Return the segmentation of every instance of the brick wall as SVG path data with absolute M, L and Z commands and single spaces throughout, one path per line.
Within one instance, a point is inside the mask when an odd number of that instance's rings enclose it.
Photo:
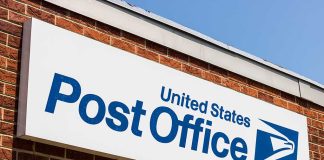
M 0 0 L 0 159 L 37 160 L 35 159 L 46 160 L 78 159 L 87 160 L 110 160 L 108 158 L 63 148 L 21 139 L 15 137 L 17 117 L 17 107 L 19 76 L 19 69 L 21 49 L 22 23 L 32 17 L 34 17 L 109 45 L 125 50 L 129 52 L 156 62 L 212 82 L 216 85 L 221 85 L 242 93 L 262 100 L 292 111 L 299 113 L 308 117 L 308 126 L 310 155 L 310 159 L 319 160 L 324 159 L 324 107 L 307 101 L 273 88 L 212 65 L 166 47 L 113 27 L 99 22 L 41 0 Z

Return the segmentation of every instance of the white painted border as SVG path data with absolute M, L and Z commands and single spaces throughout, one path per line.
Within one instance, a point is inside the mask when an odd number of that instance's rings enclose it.
M 21 64 L 21 69 L 19 89 L 19 100 L 18 106 L 19 110 L 18 115 L 18 126 L 23 126 L 17 128 L 17 136 L 24 135 L 26 131 L 25 129 L 26 123 L 27 106 L 28 88 L 28 79 L 30 54 L 31 38 L 31 33 L 32 21 L 31 19 L 24 23 L 23 30 L 23 41 L 22 45 Z
M 311 101 L 320 105 L 324 106 L 324 92 L 324 85 L 318 83 L 293 72 L 280 67 L 233 47 L 220 42 L 169 20 L 135 7 L 133 7 L 122 1 L 118 0 L 68 0 L 45 0 L 62 7 L 99 21 L 121 29 L 160 44 L 202 60 L 254 80 L 267 85 L 291 94 Z M 300 85 L 301 81 L 304 81 L 310 85 Z

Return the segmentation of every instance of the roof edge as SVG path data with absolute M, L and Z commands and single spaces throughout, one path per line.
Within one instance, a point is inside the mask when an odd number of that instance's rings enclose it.
M 258 57 L 239 49 L 227 44 L 217 40 L 199 32 L 184 26 L 180 24 L 168 19 L 155 14 L 152 12 L 147 11 L 143 9 L 132 5 L 122 0 L 104 0 L 106 1 L 127 9 L 134 12 L 166 25 L 174 28 L 189 34 L 198 38 L 206 41 L 213 44 L 238 54 L 244 57 L 255 61 L 282 72 L 295 77 L 299 79 L 310 83 L 314 85 L 323 89 L 324 89 L 324 85 L 320 83 L 301 75 L 293 71 L 289 70 Z
M 236 48 L 216 40 L 165 18 L 139 8 L 132 6 L 125 2 L 120 0 L 44 0 L 46 1 L 88 17 L 136 35 L 178 51 L 238 74 L 282 91 L 310 101 L 320 105 L 324 107 L 324 85 L 307 78 L 296 73 L 283 68 Z

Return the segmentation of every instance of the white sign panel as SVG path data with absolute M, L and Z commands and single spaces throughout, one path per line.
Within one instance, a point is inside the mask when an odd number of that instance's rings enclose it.
M 214 159 L 253 160 L 292 160 L 309 159 L 307 126 L 306 117 L 283 109 L 268 103 L 211 83 L 107 45 L 40 21 L 35 19 L 25 25 L 22 62 L 22 67 L 19 108 L 18 136 L 24 138 L 31 138 L 35 140 L 53 142 L 132 159 L 147 160 L 163 160 L 167 159 L 184 160 L 209 160 Z

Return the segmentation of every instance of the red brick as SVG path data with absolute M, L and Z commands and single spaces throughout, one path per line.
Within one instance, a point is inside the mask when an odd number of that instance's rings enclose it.
M 281 92 L 281 91 L 272 87 L 265 85 L 263 85 L 263 88 L 266 92 L 275 96 L 280 96 Z
M 291 102 L 296 102 L 295 96 L 292 95 L 285 92 L 281 92 L 281 97 L 285 99 L 290 101 Z
M 4 109 L 3 112 L 3 120 L 9 122 L 13 122 L 11 123 L 15 122 L 15 118 L 16 120 L 15 115 L 16 115 L 14 111 Z
M 0 8 L 0 19 L 6 19 L 4 20 L 8 19 L 8 10 L 3 8 Z
M 297 113 L 303 114 L 303 108 L 300 106 L 292 103 L 288 103 L 288 105 L 287 109 L 288 109 Z
M 7 64 L 6 63 L 7 59 L 6 58 L 1 56 L 0 59 L 0 68 L 6 69 Z
M 158 62 L 159 62 L 159 55 L 155 53 L 145 49 L 139 48 L 141 47 L 136 47 L 136 54 L 137 54 L 142 57 Z
M 319 137 L 324 137 L 324 130 L 319 130 L 319 135 L 318 133 Z
M 275 105 L 285 108 L 287 108 L 288 103 L 286 103 L 288 102 L 280 98 L 276 97 L 274 97 L 273 102 Z
M 33 146 L 34 142 L 31 141 L 18 138 L 14 138 L 13 143 L 13 147 L 17 149 L 20 149 L 29 151 L 33 151 Z
M 11 150 L 0 148 L 0 159 L 3 160 L 15 160 L 13 158 L 13 154 L 12 150 Z
M 55 16 L 52 14 L 50 14 L 48 13 L 33 7 L 28 6 L 27 10 L 27 14 L 30 16 L 34 17 L 49 23 L 54 24 L 55 22 Z
M 319 140 L 319 144 L 320 146 L 324 146 L 324 137 L 320 137 Z
M 189 57 L 189 64 L 191 64 L 193 66 L 207 70 L 209 69 L 209 64 L 206 62 L 199 59 L 193 57 Z
M 310 126 L 311 126 L 311 123 L 312 119 L 311 118 L 307 118 L 307 125 Z
M 228 71 L 219 67 L 212 65 L 210 65 L 210 71 L 213 73 L 220 75 L 224 77 L 227 77 L 229 73 L 228 72 Z
M 318 120 L 324 122 L 324 114 L 318 114 Z
M 26 153 L 20 152 L 18 154 L 18 160 L 47 160 L 50 158 L 42 156 L 33 154 Z
M 2 122 L 0 122 L 0 133 L 3 134 L 8 135 L 12 135 L 14 134 L 14 130 L 15 130 L 14 124 Z
M 129 42 L 134 43 L 137 45 L 139 45 L 143 47 L 144 45 L 145 47 L 145 39 L 136 35 L 123 31 L 122 32 L 122 39 Z
M 324 146 L 320 146 L 319 150 L 320 148 L 320 153 L 323 154 L 324 154 Z
M 5 33 L 0 32 L 0 43 L 1 43 L 6 45 L 7 41 L 7 34 Z
M 313 157 L 313 152 L 311 151 L 309 151 L 310 160 L 314 160 Z
M 0 80 L 6 82 L 13 84 L 16 84 L 16 74 L 3 70 L 0 70 Z
M 319 136 L 319 129 L 309 126 L 308 127 L 308 134 L 311 134 Z
M 11 11 L 9 13 L 9 21 L 22 25 L 23 23 L 29 19 L 28 17 Z
M 22 32 L 22 27 L 18 26 L 8 22 L 1 20 L 0 21 L 0 30 L 13 35 L 17 36 L 21 36 Z
M 95 160 L 114 160 L 116 159 L 106 158 L 108 157 L 95 156 Z
M 199 77 L 203 77 L 202 70 L 198 68 L 185 64 L 183 64 L 182 67 L 182 71 L 183 71 L 189 74 Z
M 249 79 L 248 78 L 247 83 L 249 86 L 259 89 L 260 90 L 261 90 L 265 87 L 264 86 L 262 83 Z
M 108 35 L 97 31 L 86 27 L 84 29 L 84 35 L 88 37 L 99 41 L 107 44 L 110 44 L 110 36 L 108 36 Z
M 5 89 L 4 90 L 6 95 L 14 97 L 18 96 L 17 95 L 16 88 L 17 87 L 12 85 L 6 84 L 5 85 Z
M 7 97 L 2 95 L 0 95 L 0 106 L 5 107 L 9 109 L 15 109 L 16 105 L 15 107 L 16 103 L 16 100 L 12 98 Z
M 175 60 L 164 56 L 160 56 L 160 63 L 162 64 L 178 70 L 181 70 L 181 63 Z
M 129 52 L 135 53 L 135 45 L 132 44 L 122 40 L 112 37 L 111 40 L 111 45 L 113 46 Z
M 24 14 L 25 12 L 25 5 L 21 3 L 11 0 L 8 0 L 8 8 L 14 11 Z
M 309 150 L 317 152 L 319 151 L 319 146 L 311 143 L 309 143 Z
M 314 135 L 309 135 L 310 138 L 309 139 L 310 142 L 317 144 L 319 143 L 319 137 Z
M 241 91 L 243 93 L 253 97 L 257 97 L 258 95 L 258 91 L 257 90 L 247 86 L 242 86 Z
M 318 119 L 317 113 L 316 112 L 311 110 L 307 108 L 305 108 L 304 111 L 304 115 L 311 118 L 316 119 Z
M 295 97 L 296 99 L 296 103 L 303 107 L 308 107 L 308 101 L 300 98 L 299 97 Z
M 18 48 L 20 48 L 21 40 L 19 37 L 15 37 L 10 35 L 8 37 L 8 45 L 14 48 L 20 49 Z
M 18 70 L 18 63 L 17 65 L 18 62 L 14 60 L 8 59 L 7 60 L 7 70 L 17 72 Z
M 13 144 L 13 138 L 11 137 L 6 136 L 2 136 L 2 146 L 8 148 L 12 148 Z
M 204 72 L 203 76 L 205 77 L 203 78 L 209 81 L 217 84 L 221 84 L 222 81 L 220 80 L 222 80 L 221 77 L 215 74 L 208 72 Z
M 273 103 L 274 99 L 274 97 L 265 93 L 259 91 L 258 94 L 258 98 L 267 102 L 272 103 Z
M 4 83 L 0 82 L 0 93 L 3 94 L 4 92 Z
M 228 79 L 224 79 L 222 82 L 223 85 L 236 91 L 240 92 L 241 87 L 238 82 Z
M 7 7 L 8 7 L 8 0 L 0 0 L 0 6 Z
M 71 19 L 76 22 L 90 27 L 95 27 L 95 25 L 96 21 L 92 19 L 77 13 L 73 12 L 71 12 L 70 15 Z
M 22 2 L 29 5 L 33 6 L 37 8 L 40 8 L 41 4 L 41 2 L 44 0 L 19 0 Z
M 168 48 L 168 56 L 169 56 L 175 59 L 186 63 L 189 62 L 189 56 L 180 52 L 176 51 L 172 49 Z
M 57 17 L 56 21 L 56 25 L 60 27 L 64 28 L 73 32 L 81 34 L 83 33 L 83 26 L 82 26 L 78 24 L 67 20 L 59 17 Z
M 53 14 L 58 15 L 56 16 L 68 17 L 70 13 L 70 11 L 65 9 L 61 7 L 46 1 L 42 1 L 42 4 L 41 9 Z
M 320 154 L 315 152 L 313 152 L 314 158 L 315 159 L 320 159 Z
M 161 45 L 151 41 L 149 41 L 147 39 L 146 43 L 146 47 L 151 50 L 156 51 L 163 54 L 167 54 L 167 47 Z
M 0 44 L 0 55 L 7 57 L 11 59 L 17 60 L 18 58 L 18 50 L 8 47 L 5 46 Z
M 231 72 L 228 73 L 229 78 L 235 80 L 233 81 L 237 81 L 237 82 L 246 84 L 247 82 L 247 78 L 244 77 L 235 73 Z
M 307 101 L 309 102 L 307 102 L 307 107 L 308 107 L 313 110 L 319 113 L 320 114 L 324 114 L 323 106 L 321 106 L 312 102 Z
M 323 123 L 319 121 L 313 120 L 312 121 L 312 126 L 319 129 L 323 130 Z
M 96 28 L 102 32 L 112 35 L 119 37 L 121 36 L 121 30 L 111 26 L 103 23 L 101 22 L 97 22 L 96 24 Z
M 79 159 L 86 160 L 93 160 L 94 155 L 93 155 L 86 153 L 76 151 L 67 149 L 66 155 L 66 159 L 67 158 L 75 160 L 81 160 Z
M 36 141 L 35 146 L 35 151 L 38 152 L 46 154 L 60 157 L 64 157 L 65 151 L 65 149 L 60 147 L 48 145 L 47 144 L 37 143 Z

